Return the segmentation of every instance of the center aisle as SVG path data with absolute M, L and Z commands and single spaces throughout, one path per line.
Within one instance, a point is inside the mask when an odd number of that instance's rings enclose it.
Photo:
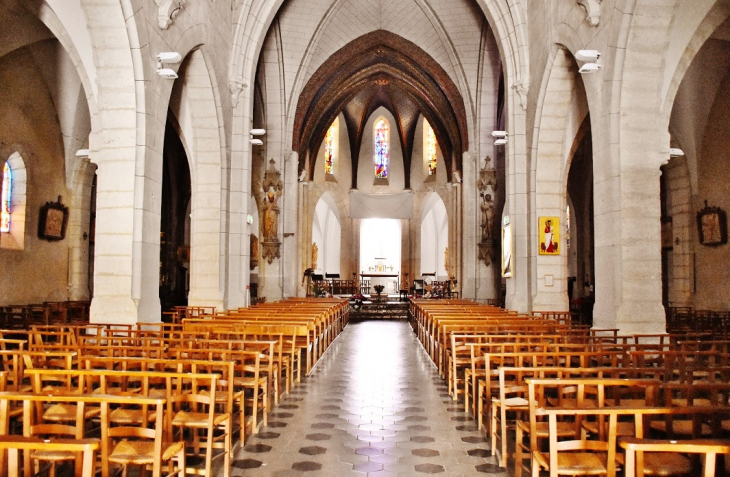
M 232 475 L 257 476 L 372 476 L 381 477 L 435 474 L 446 476 L 507 473 L 489 455 L 486 441 L 476 428 L 476 423 L 462 412 L 463 402 L 460 406 L 448 396 L 446 383 L 440 377 L 406 321 L 367 321 L 358 323 L 350 323 L 330 348 L 310 377 L 294 388 L 291 394 L 285 397 L 271 415 L 268 426 L 249 439 L 245 448 L 237 453 L 233 462 Z

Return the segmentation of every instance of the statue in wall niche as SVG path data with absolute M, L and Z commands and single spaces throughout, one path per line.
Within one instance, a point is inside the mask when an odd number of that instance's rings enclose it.
M 478 182 L 477 187 L 480 192 L 486 192 L 487 186 L 491 186 L 492 191 L 496 191 L 498 187 L 498 183 L 496 170 L 492 167 L 490 167 L 491 159 L 488 155 L 485 159 L 485 165 L 479 172 Z
M 259 244 L 258 237 L 252 233 L 250 236 L 250 269 L 253 270 L 258 266 Z
M 282 195 L 283 185 L 280 172 L 275 169 L 275 162 L 273 158 L 269 162 L 269 167 L 264 175 L 262 186 L 264 194 L 264 199 L 262 208 L 263 224 L 263 231 L 262 244 L 263 250 L 262 257 L 267 259 L 268 263 L 272 263 L 274 258 L 280 258 L 280 242 L 278 238 L 278 218 L 280 211 L 278 204 L 278 200 Z
M 482 235 L 481 233 L 482 242 L 492 238 L 492 234 L 495 214 L 495 209 L 493 205 L 492 196 L 489 194 L 480 193 L 480 197 L 483 199 L 480 205 L 481 213 L 481 223 Z
M 318 260 L 318 246 L 316 242 L 312 244 L 311 259 L 312 257 L 312 268 L 316 269 L 317 268 Z

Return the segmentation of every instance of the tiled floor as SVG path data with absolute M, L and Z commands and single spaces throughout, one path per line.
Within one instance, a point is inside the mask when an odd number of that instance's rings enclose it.
M 266 428 L 262 428 L 258 435 L 250 437 L 245 447 L 236 453 L 231 476 L 371 476 L 378 477 L 427 475 L 462 476 L 498 474 L 507 477 L 506 470 L 498 467 L 495 460 L 488 456 L 487 444 L 474 423 L 448 396 L 446 387 L 406 321 L 367 321 L 349 324 L 325 355 L 311 376 L 293 390 L 274 411 Z

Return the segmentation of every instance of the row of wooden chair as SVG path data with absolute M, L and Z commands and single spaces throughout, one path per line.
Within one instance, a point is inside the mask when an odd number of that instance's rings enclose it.
M 697 439 L 720 436 L 730 430 L 728 407 L 730 403 L 730 341 L 694 334 L 620 336 L 617 330 L 592 330 L 572 324 L 567 313 L 553 312 L 520 315 L 460 301 L 448 306 L 438 303 L 414 301 L 411 306 L 411 323 L 424 347 L 449 383 L 449 391 L 455 400 L 464 395 L 465 411 L 474 413 L 481 427 L 484 417 L 489 416 L 487 426 L 493 452 L 503 467 L 509 458 L 507 433 L 511 429 L 517 433 L 515 475 L 521 476 L 524 452 L 532 456 L 529 468 L 536 477 L 540 470 L 549 470 L 551 475 L 616 474 L 615 459 L 605 453 L 616 453 L 617 439 L 605 439 L 608 431 L 644 439 L 643 427 L 670 437 L 695 438 L 686 448 L 697 452 L 716 453 L 723 446 L 715 441 L 702 444 Z M 552 426 L 547 420 L 536 423 L 513 418 L 534 409 L 545 409 L 529 398 L 526 381 L 552 378 L 560 389 L 548 394 L 551 407 L 564 411 Z M 579 416 L 592 408 L 605 408 L 631 414 L 625 410 L 650 409 L 663 418 L 642 419 L 638 432 L 621 419 L 603 411 L 584 419 Z M 608 384 L 634 389 L 642 399 L 636 400 L 627 393 L 623 399 L 604 405 Z M 542 454 L 536 441 L 526 446 L 522 441 L 527 434 L 550 441 L 550 453 Z M 643 455 L 637 459 L 640 472 L 656 469 L 656 459 L 644 460 Z M 581 445 L 591 451 L 578 457 L 563 452 Z M 599 448 L 605 451 L 600 466 L 594 452 Z M 643 440 L 636 440 L 630 446 L 650 445 Z M 586 438 L 592 435 L 600 437 L 602 441 Z
M 55 398 L 65 395 L 97 397 L 112 392 L 118 396 L 163 399 L 165 439 L 188 443 L 187 448 L 205 455 L 205 465 L 200 475 L 210 475 L 210 465 L 214 452 L 207 444 L 220 445 L 219 453 L 224 459 L 225 476 L 230 472 L 230 456 L 234 434 L 238 434 L 243 445 L 247 428 L 256 433 L 260 423 L 266 424 L 268 414 L 282 392 L 288 392 L 295 383 L 301 381 L 304 370 L 309 373 L 326 349 L 347 323 L 346 300 L 288 301 L 266 304 L 255 315 L 238 310 L 225 316 L 219 313 L 203 314 L 194 318 L 183 318 L 181 324 L 91 325 L 86 328 L 75 326 L 35 326 L 32 330 L 0 332 L 0 346 L 4 369 L 10 373 L 11 395 L 18 397 L 51 395 Z M 163 415 L 162 411 L 149 414 L 145 418 L 115 404 L 110 407 L 112 428 L 119 426 L 116 420 L 121 417 L 141 427 L 151 427 L 150 416 Z M 179 382 L 202 373 L 216 377 L 216 381 L 194 392 L 196 385 L 188 383 L 184 387 L 165 390 L 165 383 Z M 36 406 L 36 413 L 47 418 L 76 416 L 69 408 L 52 405 L 42 412 Z M 86 423 L 99 420 L 99 405 L 88 405 L 82 413 Z M 196 426 L 201 427 L 205 423 L 214 423 L 216 429 L 197 438 L 198 433 L 184 428 Z M 216 413 L 216 418 L 204 419 L 195 410 L 208 404 Z M 16 405 L 8 405 L 8 419 L 18 419 L 21 411 Z M 110 453 L 101 442 L 100 454 Z M 178 402 L 177 395 L 186 397 L 183 403 Z M 88 437 L 75 435 L 76 440 Z

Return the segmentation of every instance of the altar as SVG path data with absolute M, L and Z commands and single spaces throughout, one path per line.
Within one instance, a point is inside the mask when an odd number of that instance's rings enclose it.
M 370 294 L 375 294 L 374 286 L 379 285 L 383 285 L 384 287 L 383 294 L 399 294 L 399 273 L 361 273 L 360 276 L 361 292 L 364 293 L 363 288 L 368 287 Z

